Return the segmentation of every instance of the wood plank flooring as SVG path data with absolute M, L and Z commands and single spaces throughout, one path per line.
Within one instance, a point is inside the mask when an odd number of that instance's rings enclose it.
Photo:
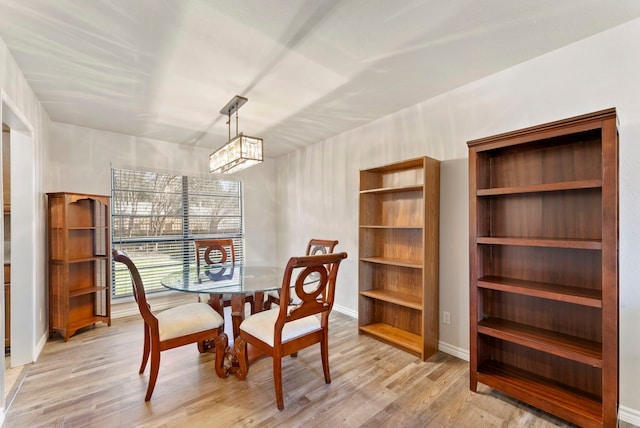
M 357 320 L 334 312 L 331 319 L 330 362 L 332 384 L 324 384 L 318 346 L 305 349 L 294 359 L 288 357 L 283 360 L 283 382 L 285 397 L 285 410 L 281 412 L 276 409 L 272 378 L 271 359 L 265 358 L 252 365 L 245 382 L 238 381 L 233 377 L 219 380 L 213 371 L 213 354 L 199 354 L 195 345 L 163 352 L 158 380 L 151 402 L 143 402 L 149 373 L 138 375 L 142 344 L 142 323 L 139 317 L 115 319 L 111 328 L 101 324 L 73 336 L 68 343 L 56 338 L 47 343 L 38 361 L 30 367 L 25 380 L 5 418 L 5 427 L 330 427 L 526 427 L 567 427 L 571 425 L 483 386 L 475 393 L 469 392 L 469 363 L 440 352 L 425 363 L 414 356 L 366 336 L 357 335 Z

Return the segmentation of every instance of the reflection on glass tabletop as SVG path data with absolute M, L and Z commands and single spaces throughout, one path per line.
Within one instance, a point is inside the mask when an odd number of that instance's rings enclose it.
M 194 266 L 171 274 L 161 280 L 162 285 L 167 288 L 179 291 L 200 293 L 227 294 L 264 292 L 281 289 L 285 269 L 281 267 L 259 266 L 249 266 L 241 264 L 226 264 L 220 265 L 201 266 L 199 270 Z M 306 283 L 317 281 L 317 274 L 312 274 L 307 278 Z

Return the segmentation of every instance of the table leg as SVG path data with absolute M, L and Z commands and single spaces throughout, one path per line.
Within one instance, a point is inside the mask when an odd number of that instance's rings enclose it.
M 264 292 L 255 292 L 254 295 L 254 304 L 253 313 L 261 312 L 263 310 L 264 304 Z
M 245 294 L 231 294 L 231 317 L 233 332 L 234 340 L 239 337 L 240 333 L 240 325 L 244 319 L 244 306 Z
M 239 326 L 245 317 L 245 313 L 244 309 L 245 305 L 245 294 L 231 294 L 231 309 L 234 340 L 238 337 L 240 333 Z M 263 308 L 264 292 L 256 292 L 254 295 L 254 305 L 252 305 L 252 313 L 262 312 Z
M 245 318 L 245 294 L 231 294 L 231 318 L 234 344 L 225 343 L 224 345 L 218 344 L 217 351 L 223 348 L 225 357 L 229 364 L 221 368 L 217 373 L 219 377 L 224 377 L 237 372 L 239 368 L 239 364 L 234 347 L 235 341 L 240 337 L 240 325 Z M 249 364 L 260 358 L 265 356 L 262 352 L 248 344 L 247 355 Z M 263 299 L 263 293 L 255 293 L 254 297 L 260 303 Z M 262 304 L 256 304 L 254 311 L 258 312 L 262 311 Z

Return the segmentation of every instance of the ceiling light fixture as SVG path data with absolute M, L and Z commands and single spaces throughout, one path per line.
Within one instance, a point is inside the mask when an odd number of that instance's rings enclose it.
M 228 116 L 229 139 L 227 143 L 219 149 L 209 155 L 209 171 L 212 173 L 233 173 L 246 168 L 257 164 L 263 162 L 263 139 L 255 137 L 248 136 L 238 132 L 238 111 L 240 107 L 246 103 L 249 99 L 237 95 L 221 109 L 220 113 Z M 231 139 L 231 116 L 234 112 L 236 116 L 236 136 Z

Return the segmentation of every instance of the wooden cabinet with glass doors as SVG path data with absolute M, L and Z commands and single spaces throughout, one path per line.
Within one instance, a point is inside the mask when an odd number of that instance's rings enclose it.
M 618 395 L 618 141 L 615 109 L 612 109 L 469 142 L 470 216 L 470 381 L 473 392 L 480 382 L 580 426 L 616 426 Z
M 360 171 L 359 224 L 359 331 L 415 354 L 425 361 L 438 350 L 438 290 L 439 214 L 440 162 L 427 157 L 422 157 Z
M 51 335 L 57 332 L 67 341 L 78 329 L 101 322 L 111 325 L 110 308 L 110 284 L 111 280 L 109 216 L 109 196 L 72 193 L 48 193 L 48 240 L 49 262 L 49 330 Z

